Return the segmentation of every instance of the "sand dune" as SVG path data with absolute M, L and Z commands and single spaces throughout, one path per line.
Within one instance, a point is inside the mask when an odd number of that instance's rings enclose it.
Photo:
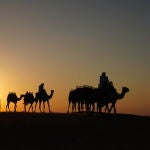
M 79 149 L 94 150 L 96 149 L 101 150 L 105 150 L 109 149 L 114 150 L 122 150 L 139 149 L 141 150 L 150 149 L 150 144 L 149 140 L 150 132 L 150 117 L 139 116 L 127 114 L 120 114 L 116 116 L 109 114 L 102 114 L 102 115 L 95 113 L 83 113 L 79 114 L 77 113 L 73 114 L 57 113 L 50 113 L 52 114 L 44 113 L 26 113 L 20 112 L 16 113 L 10 112 L 12 113 L 0 112 L 0 146 L 3 150 L 7 149 L 14 150 L 44 150 L 49 149 L 53 150 L 58 149 L 81 150 Z

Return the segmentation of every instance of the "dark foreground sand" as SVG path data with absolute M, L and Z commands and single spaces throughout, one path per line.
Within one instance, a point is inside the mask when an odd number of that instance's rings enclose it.
M 11 150 L 48 150 L 46 149 L 55 150 L 81 150 L 79 149 L 86 150 L 150 150 L 150 117 L 139 116 L 123 114 L 119 114 L 116 118 L 112 115 L 104 114 L 100 115 L 95 113 L 88 114 L 84 113 L 78 114 L 53 113 L 49 114 L 45 113 L 24 113 L 20 112 L 16 113 L 10 113 L 0 112 L 0 150 L 10 149 Z

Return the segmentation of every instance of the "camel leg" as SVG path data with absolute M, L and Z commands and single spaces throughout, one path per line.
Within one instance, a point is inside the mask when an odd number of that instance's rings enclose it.
M 16 111 L 17 104 L 15 102 L 14 111 L 15 113 Z
M 92 111 L 95 112 L 95 105 L 96 104 L 92 103 Z
M 33 105 L 32 106 L 32 112 L 34 112 Z
M 72 112 L 75 112 L 76 110 L 76 103 L 72 103 Z
M 31 104 L 28 110 L 29 113 L 31 107 L 32 107 L 32 111 L 33 113 L 33 109 L 32 104 Z
M 39 107 L 41 113 L 41 101 L 39 101 Z
M 74 106 L 75 106 L 74 108 L 75 110 L 74 110 L 76 113 L 76 104 L 76 102 Z
M 74 103 L 72 103 L 72 113 L 74 110 Z
M 97 111 L 100 113 L 102 113 L 102 105 L 98 104 L 97 107 Z
M 86 106 L 86 112 L 89 112 L 90 108 L 90 104 L 87 103 Z
M 102 113 L 102 107 L 99 107 L 99 113 Z
M 81 110 L 84 111 L 84 103 L 81 102 Z
M 36 113 L 36 107 L 37 103 L 35 103 L 34 113 L 35 111 Z
M 113 103 L 109 109 L 109 112 L 110 114 L 113 107 Z
M 102 107 L 98 102 L 97 105 L 97 112 L 102 113 Z
M 43 102 L 43 112 L 45 112 L 45 102 Z
M 87 111 L 91 111 L 91 104 L 89 102 L 88 107 L 89 110 Z
M 24 110 L 26 113 L 26 105 L 24 103 Z
M 10 113 L 10 106 L 9 108 L 10 104 L 8 104 L 8 109 Z
M 33 105 L 31 103 L 30 108 L 32 108 L 32 113 L 33 111 Z
M 8 104 L 6 106 L 6 111 L 7 113 Z
M 108 104 L 106 104 L 105 108 L 105 112 L 109 111 L 108 112 L 110 113 Z
M 117 113 L 116 109 L 115 104 L 112 104 L 109 110 L 109 114 L 111 111 L 113 107 L 114 113 L 115 115 Z
M 33 109 L 33 103 L 32 103 L 29 108 L 28 113 L 32 107 L 32 112 L 34 112 Z
M 78 112 L 80 112 L 80 103 L 78 103 Z
M 68 105 L 68 109 L 67 113 L 69 113 L 70 103 L 71 103 L 70 101 Z
M 49 101 L 47 101 L 48 106 L 49 110 L 49 112 L 51 112 L 50 107 Z
M 96 111 L 99 112 L 99 106 L 97 101 L 96 104 Z
M 30 104 L 28 111 L 29 113 L 31 106 Z
M 9 101 L 6 106 L 6 113 L 7 111 L 7 107 L 10 112 L 9 107 Z
M 113 107 L 114 109 L 114 114 L 117 114 L 116 108 L 114 103 Z
M 35 103 L 35 108 L 34 112 L 36 112 L 36 108 L 38 101 Z

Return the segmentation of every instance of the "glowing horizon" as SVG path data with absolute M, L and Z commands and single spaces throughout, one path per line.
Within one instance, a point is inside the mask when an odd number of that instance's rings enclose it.
M 106 2 L 105 0 L 100 1 L 96 0 L 78 1 L 75 2 L 67 0 L 56 2 L 44 0 L 42 1 L 38 0 L 24 1 L 17 0 L 13 1 L 7 0 L 0 3 L 0 15 L 1 25 L 0 29 L 1 33 L 0 38 L 0 72 L 1 70 L 0 86 L 1 111 L 5 111 L 6 101 L 7 94 L 12 91 L 18 95 L 23 94 L 27 91 L 37 92 L 39 84 L 44 82 L 46 91 L 49 93 L 51 89 L 55 90 L 52 100 L 50 100 L 52 112 L 67 112 L 68 98 L 69 91 L 77 86 L 88 85 L 97 87 L 99 82 L 99 75 L 105 71 L 119 93 L 121 92 L 121 87 L 125 86 L 129 88 L 130 92 L 121 100 L 117 102 L 116 107 L 119 113 L 126 113 L 142 115 L 150 115 L 149 105 L 150 94 L 149 96 L 150 83 L 149 79 L 150 73 L 148 69 L 150 64 L 149 55 L 150 57 L 149 44 L 149 27 L 150 23 L 149 18 L 149 3 L 145 0 L 136 2 L 128 0 L 123 2 L 119 2 L 110 0 Z M 17 111 L 24 111 L 21 100 L 18 104 Z M 11 110 L 13 106 L 12 103 Z

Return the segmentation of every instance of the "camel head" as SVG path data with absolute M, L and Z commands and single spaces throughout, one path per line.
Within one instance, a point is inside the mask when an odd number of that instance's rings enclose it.
M 122 99 L 125 95 L 128 91 L 129 93 L 129 89 L 126 87 L 122 87 L 122 91 L 119 95 L 118 93 L 118 99 Z
M 54 93 L 54 90 L 51 90 L 52 93 Z
M 122 87 L 122 93 L 126 93 L 130 91 L 129 90 L 127 87 Z
M 49 98 L 53 98 L 52 97 L 54 93 L 54 90 L 51 90 L 51 92 L 49 96 Z

